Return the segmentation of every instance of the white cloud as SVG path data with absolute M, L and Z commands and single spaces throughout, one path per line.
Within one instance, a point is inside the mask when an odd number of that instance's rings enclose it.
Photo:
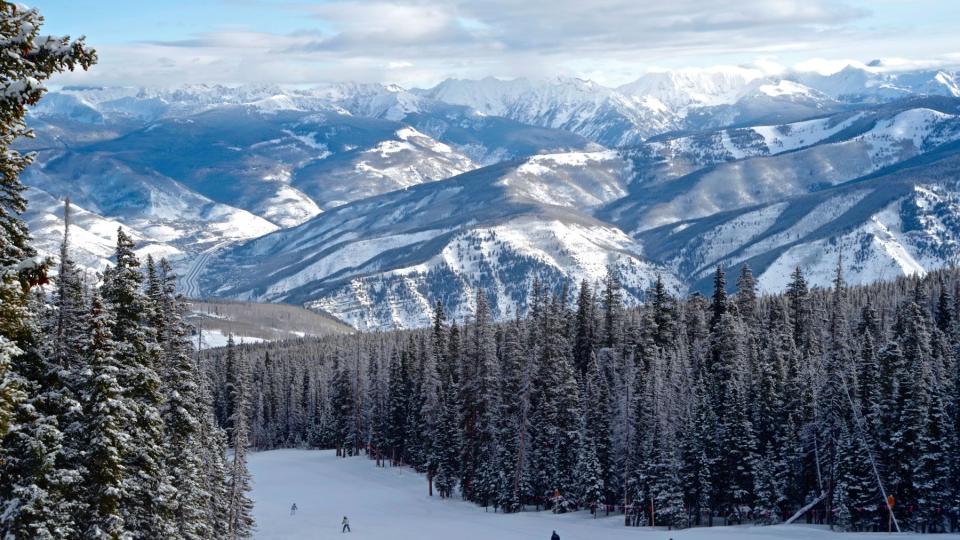
M 272 33 L 234 27 L 198 34 L 187 40 L 142 42 L 100 47 L 101 65 L 88 73 L 66 74 L 62 82 L 95 82 L 103 84 L 173 84 L 187 82 L 310 84 L 338 79 L 426 86 L 448 77 L 573 75 L 592 78 L 608 85 L 625 82 L 654 67 L 669 68 L 734 63 L 774 74 L 801 61 L 819 71 L 828 71 L 901 49 L 887 28 L 869 24 L 871 13 L 852 4 L 852 0 L 744 0 L 721 7 L 709 0 L 672 0 L 668 3 L 631 0 L 485 0 L 335 0 L 319 5 L 300 5 L 304 25 L 315 28 L 286 33 Z M 897 37 L 915 44 L 923 42 L 923 32 Z M 836 59 L 863 54 L 861 61 Z M 943 45 L 930 42 L 927 49 Z

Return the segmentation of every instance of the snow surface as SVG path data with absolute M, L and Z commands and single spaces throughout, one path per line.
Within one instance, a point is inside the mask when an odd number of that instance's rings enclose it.
M 208 349 L 227 346 L 229 336 L 225 334 L 219 329 L 210 329 L 204 328 L 201 337 L 201 349 Z M 235 344 L 251 344 L 264 342 L 265 340 L 258 337 L 250 336 L 234 335 L 233 337 Z
M 798 540 L 887 538 L 886 534 L 833 533 L 821 527 L 798 525 L 768 527 L 748 526 L 701 528 L 678 531 L 659 529 L 623 527 L 623 516 L 615 515 L 595 519 L 587 512 L 558 515 L 547 512 L 527 512 L 505 515 L 457 499 L 445 500 L 428 497 L 426 479 L 408 468 L 378 468 L 366 457 L 338 458 L 333 451 L 276 450 L 249 454 L 249 467 L 253 477 L 254 512 L 257 523 L 256 538 L 260 540 L 335 539 L 419 540 L 428 539 L 485 540 L 548 540 L 555 529 L 562 540 L 668 540 L 748 540 L 755 539 Z M 341 535 L 340 522 L 345 514 L 349 519 L 353 533 Z M 937 535 L 944 540 L 956 540 L 960 535 Z M 295 502 L 298 508 L 296 515 L 290 516 L 290 507 Z

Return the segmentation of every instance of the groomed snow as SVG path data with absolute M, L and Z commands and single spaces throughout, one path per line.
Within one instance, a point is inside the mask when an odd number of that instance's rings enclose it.
M 201 346 L 202 349 L 207 349 L 226 346 L 228 342 L 228 336 L 218 329 L 203 329 L 201 337 L 202 341 Z M 234 341 L 238 344 L 247 344 L 260 343 L 265 340 L 258 337 L 234 335 Z
M 797 540 L 887 538 L 886 534 L 833 533 L 823 528 L 800 525 L 765 527 L 746 526 L 703 528 L 674 531 L 624 527 L 622 515 L 593 519 L 587 511 L 557 516 L 549 512 L 528 512 L 506 515 L 489 511 L 466 502 L 428 497 L 425 478 L 406 468 L 378 468 L 366 457 L 338 459 L 332 451 L 276 450 L 249 454 L 249 465 L 253 478 L 254 513 L 257 523 L 256 538 L 262 540 L 332 539 L 423 540 L 548 540 L 555 529 L 563 540 L 752 540 L 756 539 Z M 340 524 L 344 515 L 348 516 L 353 533 L 341 534 Z M 293 502 L 299 507 L 295 516 L 289 514 Z M 958 539 L 959 535 L 937 535 L 943 539 Z

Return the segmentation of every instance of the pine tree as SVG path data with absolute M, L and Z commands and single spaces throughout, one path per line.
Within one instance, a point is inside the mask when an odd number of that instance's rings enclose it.
M 203 539 L 207 533 L 203 513 L 203 502 L 208 495 L 200 482 L 203 469 L 202 442 L 200 438 L 200 418 L 203 413 L 203 404 L 200 400 L 199 377 L 191 354 L 191 345 L 187 340 L 188 330 L 183 320 L 184 306 L 175 295 L 176 277 L 166 260 L 160 260 L 159 271 L 155 276 L 157 289 L 151 298 L 155 315 L 154 327 L 160 333 L 164 379 L 164 402 L 161 409 L 166 434 L 165 467 L 169 472 L 173 489 L 177 492 L 172 501 L 175 526 L 178 537 L 186 539 Z
M 106 272 L 101 288 L 106 308 L 110 311 L 113 323 L 111 330 L 116 345 L 114 353 L 120 366 L 119 382 L 134 414 L 134 422 L 123 428 L 130 438 L 129 451 L 123 455 L 125 469 L 130 472 L 125 478 L 125 496 L 121 506 L 128 530 L 144 538 L 166 537 L 173 534 L 173 498 L 175 494 L 165 467 L 163 422 L 159 411 L 162 401 L 160 378 L 156 369 L 160 351 L 145 318 L 150 312 L 149 303 L 142 290 L 144 278 L 139 269 L 140 264 L 133 250 L 133 240 L 121 229 L 118 234 L 114 266 Z
M 84 479 L 86 490 L 82 518 L 83 528 L 81 535 L 88 538 L 108 540 L 117 540 L 126 536 L 126 525 L 121 506 L 125 497 L 125 479 L 129 473 L 124 469 L 123 456 L 129 452 L 123 429 L 132 423 L 133 412 L 128 406 L 130 401 L 123 399 L 123 389 L 119 384 L 120 366 L 114 354 L 115 345 L 110 330 L 113 326 L 109 311 L 104 309 L 99 296 L 95 295 L 92 301 L 89 323 L 89 342 L 84 353 L 89 362 L 83 385 L 83 404 L 85 416 L 86 469 Z
M 578 386 L 569 356 L 569 347 L 564 334 L 565 328 L 562 301 L 555 297 L 543 312 L 540 324 L 543 330 L 542 342 L 540 346 L 536 379 L 538 383 L 532 399 L 531 427 L 533 428 L 531 464 L 536 472 L 532 479 L 534 491 L 537 495 L 552 500 L 555 510 L 564 511 L 569 510 L 577 491 L 573 477 L 577 459 L 577 437 L 580 419 Z
M 713 471 L 717 458 L 716 436 L 715 429 L 717 421 L 706 386 L 708 377 L 706 373 L 698 373 L 692 391 L 692 402 L 688 404 L 685 417 L 685 428 L 681 431 L 678 445 L 682 454 L 683 466 L 681 479 L 684 492 L 687 496 L 686 505 L 692 509 L 696 517 L 695 524 L 700 525 L 702 513 L 712 510 L 714 500 Z
M 334 420 L 333 437 L 338 456 L 346 457 L 354 454 L 355 449 L 359 448 L 359 434 L 355 428 L 354 416 L 357 406 L 353 385 L 354 375 L 337 354 L 334 358 L 334 376 L 332 384 L 331 406 Z
M 393 464 L 401 464 L 405 457 L 405 439 L 407 431 L 408 412 L 411 395 L 411 386 L 408 357 L 407 353 L 395 350 L 391 358 L 389 374 L 388 417 L 388 428 L 385 434 L 385 444 Z
M 46 281 L 46 262 L 38 260 L 29 240 L 29 233 L 21 216 L 26 210 L 25 189 L 19 179 L 20 174 L 34 159 L 34 154 L 24 154 L 12 147 L 17 140 L 34 136 L 24 120 L 28 107 L 37 103 L 46 91 L 44 84 L 53 74 L 78 68 L 86 70 L 96 62 L 96 53 L 87 47 L 82 39 L 71 41 L 69 37 L 49 37 L 40 34 L 44 20 L 38 11 L 15 3 L 5 2 L 0 5 L 0 38 L 3 42 L 5 54 L 0 69 L 5 90 L 0 97 L 0 437 L 4 436 L 9 428 L 16 402 L 27 396 L 18 383 L 19 377 L 9 367 L 13 358 L 31 349 L 33 341 L 30 329 L 31 315 L 27 306 L 30 288 Z
M 441 323 L 439 328 L 435 328 L 435 346 L 438 350 L 438 372 L 440 381 L 439 398 L 440 417 L 438 423 L 438 435 L 434 441 L 434 450 L 437 460 L 436 485 L 441 497 L 450 498 L 460 475 L 460 457 L 461 453 L 459 387 L 457 377 L 460 362 L 459 353 L 459 332 L 456 325 L 452 325 L 446 336 Z
M 820 427 L 821 434 L 819 439 L 822 443 L 826 469 L 830 472 L 828 485 L 831 492 L 828 498 L 828 507 L 832 506 L 832 491 L 836 483 L 835 475 L 838 464 L 842 433 L 850 431 L 848 427 L 852 421 L 852 413 L 847 381 L 847 366 L 852 365 L 846 317 L 846 288 L 842 275 L 842 259 L 838 258 L 834 281 L 834 287 L 831 293 L 831 301 L 822 386 L 819 395 L 818 411 L 821 416 Z
M 916 529 L 929 533 L 946 532 L 946 511 L 952 503 L 952 491 L 949 483 L 951 479 L 952 467 L 949 456 L 955 455 L 957 450 L 954 446 L 955 436 L 940 389 L 941 384 L 929 364 L 922 367 L 920 374 L 921 380 L 919 400 L 923 409 L 923 416 L 916 445 L 912 479 L 917 495 L 917 518 Z
M 587 417 L 584 417 L 581 423 L 578 445 L 578 456 L 574 480 L 578 490 L 576 500 L 580 506 L 590 509 L 591 513 L 596 514 L 604 503 L 604 494 L 605 490 L 603 473 L 597 453 L 596 446 L 588 431 Z
M 227 537 L 233 540 L 252 538 L 255 524 L 252 514 L 253 504 L 248 495 L 251 489 L 249 472 L 247 468 L 246 457 L 248 442 L 248 368 L 243 354 L 237 357 L 234 367 L 234 379 L 235 383 L 231 397 L 233 415 L 232 422 L 233 427 L 230 445 L 233 450 L 233 456 L 227 472 Z
M 745 380 L 747 372 L 744 354 L 744 331 L 738 320 L 731 313 L 724 313 L 720 318 L 715 331 L 714 346 L 717 362 L 714 369 L 715 399 L 714 403 L 718 416 L 718 447 L 720 452 L 717 470 L 719 491 L 718 496 L 720 504 L 734 512 L 738 507 L 751 504 L 753 483 L 752 465 L 755 459 L 756 443 L 754 428 L 749 413 L 749 400 Z
M 588 369 L 591 356 L 596 345 L 595 314 L 594 315 L 595 305 L 592 292 L 587 281 L 583 280 L 581 284 L 577 302 L 576 327 L 576 334 L 574 342 L 574 363 L 577 369 L 578 373 L 582 374 Z
M 714 274 L 713 285 L 714 289 L 711 304 L 711 311 L 710 328 L 713 329 L 720 323 L 722 316 L 728 311 L 728 304 L 726 290 L 726 281 L 725 274 L 722 267 L 718 265 Z
M 749 266 L 745 264 L 740 267 L 740 272 L 737 283 L 737 290 L 734 302 L 737 308 L 737 312 L 749 326 L 755 325 L 758 314 L 757 283 Z
M 224 501 L 228 501 L 227 466 L 227 449 L 228 445 L 224 430 L 217 425 L 214 413 L 211 383 L 208 377 L 200 376 L 198 400 L 203 410 L 199 420 L 198 435 L 198 443 L 204 466 L 199 479 L 201 487 L 200 491 L 204 497 L 201 510 L 204 515 L 204 533 L 206 538 L 223 539 L 228 538 L 228 516 L 223 507 Z
M 77 471 L 69 469 L 64 437 L 59 422 L 62 401 L 50 390 L 61 387 L 54 370 L 50 370 L 45 358 L 34 352 L 18 356 L 12 364 L 13 368 L 21 377 L 20 386 L 29 394 L 14 410 L 14 425 L 0 442 L 0 500 L 3 506 L 0 512 L 0 535 L 11 538 L 59 539 L 75 535 L 74 508 L 77 501 L 71 497 L 72 485 L 76 483 Z
M 501 475 L 498 503 L 504 512 L 513 512 L 521 510 L 525 499 L 531 495 L 529 472 L 530 428 L 529 424 L 531 383 L 528 355 L 521 341 L 521 321 L 516 320 L 506 326 L 502 348 L 500 402 L 501 409 L 499 430 Z
M 367 384 L 367 425 L 369 426 L 367 442 L 373 457 L 379 466 L 383 457 L 382 452 L 385 445 L 385 435 L 387 428 L 386 422 L 387 416 L 387 400 L 388 390 L 384 379 L 381 375 L 380 356 L 377 354 L 373 354 L 368 365 L 366 378 Z M 315 439 L 314 446 L 321 447 L 321 441 Z
M 493 338 L 488 301 L 484 292 L 478 292 L 476 300 L 476 311 L 468 342 L 464 363 L 465 367 L 462 378 L 462 417 L 465 427 L 462 444 L 463 460 L 463 475 L 461 483 L 466 498 L 485 506 L 497 500 L 500 472 L 498 459 L 501 455 L 497 434 L 499 406 L 499 372 Z
M 52 352 L 52 360 L 62 368 L 73 370 L 76 366 L 77 360 L 82 353 L 86 336 L 83 325 L 85 306 L 83 277 L 70 252 L 70 240 L 71 208 L 69 198 L 64 202 L 64 232 L 60 250 L 60 260 L 54 293 L 52 299 L 56 316 Z
M 615 347 L 621 344 L 623 340 L 623 300 L 621 283 L 613 268 L 608 268 L 604 285 L 602 309 L 603 307 L 603 336 L 602 343 L 604 347 Z

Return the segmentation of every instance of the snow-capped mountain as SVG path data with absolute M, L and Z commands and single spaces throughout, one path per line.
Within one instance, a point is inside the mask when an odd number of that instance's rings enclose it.
M 576 133 L 605 146 L 621 146 L 638 142 L 649 136 L 675 128 L 677 124 L 677 114 L 653 96 L 630 96 L 587 80 L 557 77 L 553 79 L 536 81 L 525 79 L 506 81 L 490 78 L 477 81 L 451 79 L 441 83 L 432 89 L 421 91 L 422 95 L 436 100 L 470 107 L 485 114 L 501 116 L 532 125 L 560 129 Z
M 652 97 L 674 111 L 683 111 L 690 107 L 705 106 L 728 105 L 737 101 L 751 82 L 766 78 L 759 70 L 734 67 L 703 70 L 691 69 L 647 73 L 634 81 L 616 88 L 623 94 L 642 99 L 648 97 Z
M 848 66 L 833 74 L 825 75 L 818 73 L 797 73 L 790 76 L 794 80 L 817 90 L 835 99 L 847 102 L 884 102 L 919 94 L 952 97 L 960 97 L 960 76 L 956 70 L 949 69 L 894 72 L 883 69 L 882 62 L 873 62 L 867 66 Z
M 814 284 L 824 284 L 839 252 L 848 258 L 850 280 L 859 282 L 932 269 L 955 260 L 960 218 L 960 106 L 956 72 L 949 70 L 898 72 L 874 65 L 851 67 L 831 75 L 790 72 L 775 76 L 740 68 L 650 74 L 616 89 L 577 79 L 446 81 L 429 90 L 409 90 L 393 85 L 341 83 L 309 88 L 194 86 L 175 89 L 67 88 L 49 95 L 29 116 L 38 136 L 21 146 L 39 153 L 37 162 L 24 176 L 32 206 L 27 218 L 43 253 L 55 256 L 62 232 L 62 198 L 69 195 L 74 203 L 74 244 L 82 265 L 95 272 L 107 265 L 118 225 L 130 230 L 142 252 L 173 258 L 183 274 L 187 295 L 293 302 L 321 308 L 363 329 L 425 325 L 438 299 L 457 317 L 469 316 L 477 288 L 490 292 L 498 318 L 525 310 L 525 295 L 536 276 L 554 289 L 600 279 L 610 267 L 622 277 L 630 302 L 642 301 L 644 288 L 659 273 L 677 290 L 704 288 L 714 265 L 751 264 L 766 290 L 778 290 L 789 267 L 803 266 Z
M 630 196 L 616 201 L 600 212 L 600 216 L 634 232 L 814 191 L 848 182 L 930 151 L 960 138 L 960 100 L 944 98 L 925 98 L 791 124 L 733 129 L 653 142 L 636 152 L 637 168 L 645 172 L 638 179 L 642 184 Z

